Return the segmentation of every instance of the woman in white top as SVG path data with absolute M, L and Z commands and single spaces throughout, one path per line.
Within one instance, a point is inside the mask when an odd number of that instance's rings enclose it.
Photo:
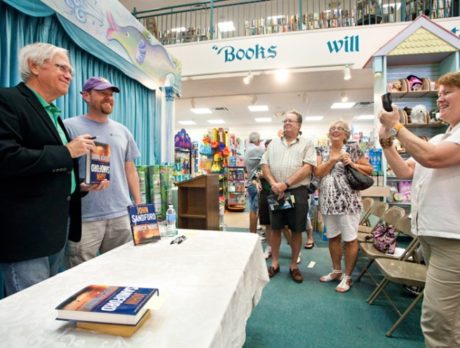
M 413 179 L 411 196 L 412 230 L 419 236 L 428 268 L 422 311 L 421 325 L 427 347 L 460 347 L 460 195 L 458 191 L 460 182 L 460 72 L 444 74 L 438 81 L 438 97 L 437 102 L 441 120 L 449 124 L 446 133 L 433 137 L 427 142 L 413 134 L 400 123 L 397 106 L 393 105 L 393 112 L 380 112 L 380 121 L 382 125 L 379 135 L 381 144 L 388 163 L 399 178 Z M 394 136 L 400 141 L 412 158 L 403 160 L 392 144 Z

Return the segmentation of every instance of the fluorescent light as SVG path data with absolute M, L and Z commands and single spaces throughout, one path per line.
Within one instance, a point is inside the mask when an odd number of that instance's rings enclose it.
M 171 29 L 172 32 L 185 32 L 187 29 L 184 27 L 179 27 Z
M 319 121 L 323 120 L 324 116 L 305 116 L 304 119 L 304 121 Z
M 372 114 L 368 114 L 370 115 L 358 115 L 353 117 L 354 120 L 371 120 L 375 119 L 375 116 Z
M 192 120 L 185 120 L 183 121 L 178 121 L 179 124 L 184 125 L 196 125 L 196 122 Z
M 233 21 L 227 21 L 225 22 L 220 22 L 218 23 L 218 27 L 220 32 L 226 32 L 235 31 L 235 27 Z
M 212 119 L 208 120 L 208 123 L 213 124 L 224 124 L 225 122 L 224 120 L 220 119 Z
M 249 111 L 254 112 L 261 112 L 268 111 L 269 109 L 267 105 L 249 105 L 248 107 Z
M 258 117 L 260 118 L 255 118 L 255 122 L 260 123 L 270 123 L 272 122 L 272 118 L 270 117 Z
M 210 114 L 213 112 L 208 108 L 192 108 L 190 109 L 192 113 L 197 114 Z
M 349 65 L 345 66 L 344 71 L 344 80 L 350 80 L 351 78 L 351 70 L 349 66 L 347 66 Z
M 289 78 L 289 74 L 287 70 L 285 69 L 280 69 L 275 72 L 275 78 L 279 83 L 283 83 L 287 82 L 288 78 Z
M 355 104 L 355 102 L 336 102 L 332 104 L 330 108 L 333 109 L 348 109 L 352 108 Z

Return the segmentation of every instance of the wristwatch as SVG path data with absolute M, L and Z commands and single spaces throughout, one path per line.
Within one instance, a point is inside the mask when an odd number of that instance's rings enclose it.
M 287 189 L 290 187 L 290 186 L 287 181 L 287 180 L 283 183 L 285 184 Z
M 398 122 L 391 128 L 390 129 L 390 134 L 392 138 L 395 138 L 400 130 L 405 126 L 403 124 Z

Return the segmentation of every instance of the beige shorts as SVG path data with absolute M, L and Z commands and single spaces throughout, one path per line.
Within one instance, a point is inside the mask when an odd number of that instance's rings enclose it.
M 353 215 L 323 215 L 323 219 L 326 229 L 326 234 L 327 238 L 331 239 L 340 235 L 342 236 L 342 241 L 349 242 L 357 239 L 359 220 L 360 222 L 360 214 L 355 214 Z

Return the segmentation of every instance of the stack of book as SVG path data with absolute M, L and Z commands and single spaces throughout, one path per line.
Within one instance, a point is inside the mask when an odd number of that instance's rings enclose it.
M 157 288 L 145 288 L 101 285 L 89 285 L 79 291 L 68 298 L 56 307 L 58 314 L 56 319 L 60 320 L 75 321 L 77 327 L 115 335 L 128 337 L 138 330 L 142 325 L 150 316 L 150 311 L 146 305 L 154 294 L 160 294 Z

